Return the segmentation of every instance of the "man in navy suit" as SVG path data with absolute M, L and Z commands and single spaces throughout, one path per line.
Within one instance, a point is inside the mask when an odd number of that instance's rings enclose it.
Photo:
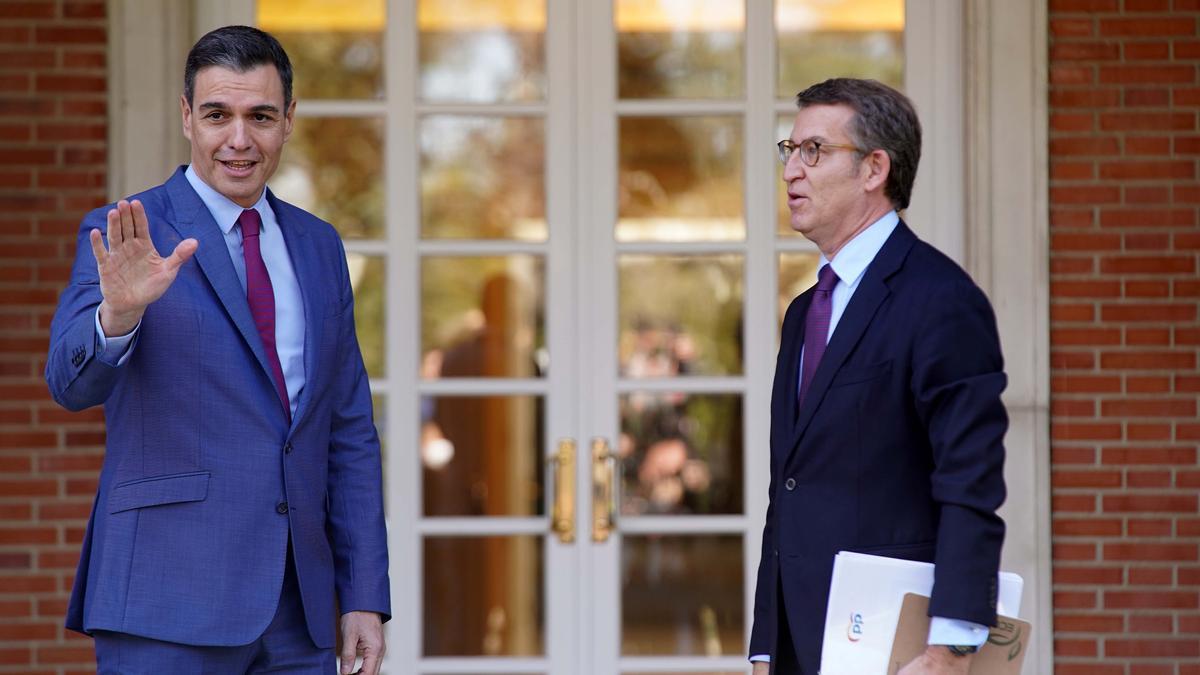
M 1000 397 L 1006 383 L 994 315 L 984 294 L 953 261 L 916 237 L 896 214 L 907 206 L 920 155 L 921 127 L 911 103 L 900 93 L 875 81 L 834 78 L 801 92 L 791 137 L 779 143 L 793 228 L 815 244 L 821 252 L 817 285 L 793 300 L 785 316 L 772 396 L 770 501 L 765 524 L 750 648 L 755 674 L 817 675 L 834 555 L 844 550 L 936 563 L 927 650 L 900 671 L 901 675 L 964 674 L 995 619 L 997 576 L 1005 525 L 995 512 L 1004 499 L 1003 442 L 1008 419 Z
M 390 614 L 387 543 L 383 512 L 380 449 L 372 418 L 371 396 L 355 333 L 353 299 L 343 247 L 331 225 L 277 198 L 266 188 L 294 122 L 290 59 L 275 38 L 254 28 L 232 25 L 201 37 L 188 55 L 181 106 L 183 130 L 191 145 L 191 161 L 164 184 L 90 213 L 81 224 L 73 272 L 54 316 L 46 377 L 55 400 L 72 411 L 104 404 L 108 446 L 67 614 L 67 627 L 93 635 L 100 674 L 289 672 L 329 675 L 336 670 L 335 642 L 340 624 L 342 672 L 349 673 L 360 655 L 364 674 L 377 675 L 384 650 L 382 623 Z

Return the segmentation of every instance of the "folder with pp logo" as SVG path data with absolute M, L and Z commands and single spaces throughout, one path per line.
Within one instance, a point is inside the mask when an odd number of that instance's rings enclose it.
M 905 593 L 930 596 L 933 584 L 934 564 L 842 551 L 835 558 L 826 617 L 820 675 L 858 675 L 889 672 L 889 660 Z M 997 612 L 1008 617 L 1018 617 L 1023 581 L 1019 575 L 1002 571 L 999 576 Z

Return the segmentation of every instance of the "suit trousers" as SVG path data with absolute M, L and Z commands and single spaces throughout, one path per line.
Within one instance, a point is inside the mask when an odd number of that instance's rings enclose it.
M 317 648 L 309 636 L 289 541 L 285 575 L 275 616 L 262 635 L 251 644 L 233 647 L 188 645 L 162 641 L 112 631 L 95 631 L 94 638 L 98 675 L 256 675 L 260 673 L 284 673 L 300 675 L 333 675 L 337 670 L 334 650 Z

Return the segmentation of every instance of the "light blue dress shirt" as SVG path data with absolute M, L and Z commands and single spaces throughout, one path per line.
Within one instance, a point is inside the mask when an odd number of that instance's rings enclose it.
M 304 356 L 305 317 L 301 292 L 280 226 L 266 198 L 265 189 L 253 207 L 261 216 L 260 249 L 274 291 L 276 315 L 275 325 L 276 349 L 282 367 L 293 417 L 296 413 L 299 396 L 305 383 Z M 186 178 L 204 203 L 222 232 L 234 267 L 242 287 L 247 288 L 241 230 L 236 221 L 244 209 L 205 184 L 189 165 L 185 173 Z M 105 338 L 97 311 L 95 320 L 97 333 L 97 355 L 102 361 L 111 365 L 122 365 L 132 353 L 140 327 L 140 323 L 128 335 Z
M 832 309 L 826 343 L 831 338 L 838 323 L 869 266 L 899 223 L 898 213 L 890 211 L 865 229 L 845 244 L 832 261 L 821 255 L 818 270 L 826 264 L 830 264 L 838 278 L 831 297 Z M 968 621 L 932 616 L 927 645 L 982 645 L 988 637 L 988 627 Z M 751 661 L 769 661 L 769 655 L 753 655 Z M 801 346 L 801 363 L 797 373 L 802 373 L 803 351 Z M 797 392 L 800 382 L 797 378 Z

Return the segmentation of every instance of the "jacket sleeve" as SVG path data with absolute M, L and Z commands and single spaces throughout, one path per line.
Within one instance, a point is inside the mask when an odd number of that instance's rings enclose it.
M 931 295 L 914 345 L 912 385 L 915 409 L 928 433 L 933 455 L 932 496 L 940 510 L 935 563 L 935 580 L 929 611 L 931 615 L 990 625 L 996 624 L 997 577 L 1005 527 L 996 511 L 1005 499 L 1003 439 L 1009 422 L 1000 396 L 1007 383 L 993 311 L 981 290 L 967 280 L 944 286 Z
M 342 245 L 338 239 L 339 279 L 341 310 L 338 315 L 337 371 L 331 421 L 328 478 L 329 513 L 326 530 L 332 545 L 335 564 L 335 584 L 341 612 L 368 611 L 380 613 L 386 622 L 390 617 L 387 538 L 384 517 L 380 442 L 373 421 L 371 392 L 355 331 L 353 295 Z
M 95 228 L 105 232 L 107 208 L 102 208 L 89 213 L 81 223 L 77 238 L 77 249 L 69 283 L 62 293 L 51 326 L 51 336 L 45 372 L 45 377 L 51 394 L 55 401 L 69 410 L 76 411 L 102 404 L 107 400 L 119 378 L 121 367 L 107 364 L 98 358 L 95 322 L 95 313 L 102 299 L 95 257 L 90 245 L 90 231 Z

